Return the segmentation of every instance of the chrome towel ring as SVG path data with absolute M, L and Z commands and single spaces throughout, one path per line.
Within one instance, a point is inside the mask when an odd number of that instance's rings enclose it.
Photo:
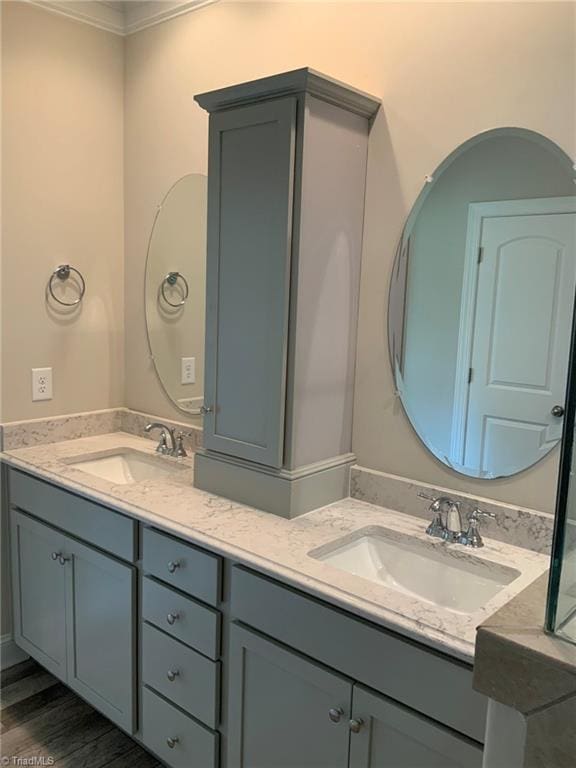
M 177 308 L 184 305 L 189 295 L 189 286 L 185 277 L 179 271 L 170 271 L 164 278 L 161 284 L 161 296 L 168 305 L 174 308 Z M 182 298 L 179 302 L 173 304 L 166 295 L 165 291 L 167 286 L 174 287 L 178 283 L 178 279 L 182 281 L 184 288 Z
M 64 306 L 70 307 L 78 305 L 82 300 L 85 294 L 86 284 L 83 276 L 79 270 L 67 264 L 59 266 L 52 274 L 49 280 L 48 285 L 49 293 L 56 302 Z M 80 283 L 79 297 L 73 301 L 69 302 L 64 301 L 56 296 L 53 289 L 54 281 L 55 277 L 61 281 L 65 281 L 69 279 L 72 273 L 75 273 L 79 279 Z

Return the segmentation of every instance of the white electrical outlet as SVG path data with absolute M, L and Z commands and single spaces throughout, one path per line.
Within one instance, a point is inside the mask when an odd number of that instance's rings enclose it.
M 195 357 L 189 357 L 187 358 L 181 358 L 181 384 L 195 384 Z
M 34 368 L 32 371 L 32 401 L 50 400 L 53 396 L 52 368 Z

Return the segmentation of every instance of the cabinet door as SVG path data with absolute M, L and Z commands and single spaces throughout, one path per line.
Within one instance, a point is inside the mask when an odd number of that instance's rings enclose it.
M 70 540 L 68 547 L 70 558 L 67 564 L 69 583 L 69 613 L 67 646 L 68 654 L 68 684 L 102 713 L 129 732 L 134 732 L 134 695 L 136 678 L 135 649 L 135 569 L 91 548 Z
M 229 741 L 229 768 L 347 768 L 349 740 L 348 723 L 350 713 L 351 683 L 346 679 L 238 625 L 232 625 L 230 638 Z
M 350 768 L 479 768 L 482 764 L 482 749 L 473 742 L 448 730 L 386 698 L 377 695 L 358 685 L 354 685 L 352 725 L 359 724 L 359 732 L 351 731 L 350 754 Z
M 19 512 L 12 511 L 12 578 L 14 617 L 14 633 L 17 644 L 60 679 L 66 681 L 66 570 L 59 558 L 65 551 L 65 537 L 47 526 Z
M 209 151 L 207 295 L 205 368 L 205 404 L 213 409 L 204 419 L 204 444 L 206 448 L 274 467 L 282 466 L 283 449 L 293 192 L 296 98 L 284 98 L 244 108 L 231 109 L 211 116 Z

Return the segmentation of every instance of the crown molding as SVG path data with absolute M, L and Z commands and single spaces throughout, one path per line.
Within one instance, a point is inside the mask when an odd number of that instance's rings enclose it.
M 49 12 L 58 14 L 121 36 L 126 36 L 213 3 L 218 0 L 148 0 L 144 2 L 126 3 L 124 12 L 121 8 L 96 0 L 23 0 L 29 3 Z

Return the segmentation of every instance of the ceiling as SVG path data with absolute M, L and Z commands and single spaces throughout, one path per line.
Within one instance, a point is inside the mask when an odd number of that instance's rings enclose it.
M 70 17 L 82 22 L 122 35 L 127 35 L 177 16 L 195 10 L 218 0 L 26 0 L 46 10 Z

